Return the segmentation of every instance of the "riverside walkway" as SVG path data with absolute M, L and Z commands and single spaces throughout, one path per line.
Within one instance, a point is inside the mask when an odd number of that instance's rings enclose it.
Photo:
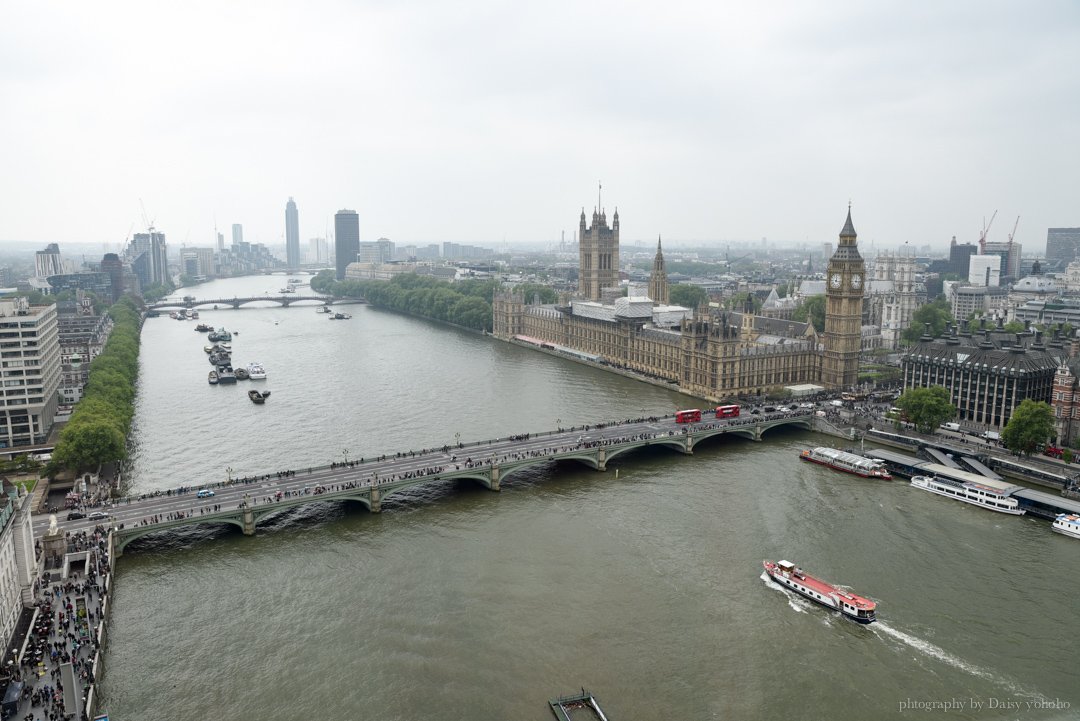
M 657 417 L 544 432 L 338 462 L 318 467 L 290 469 L 203 485 L 187 485 L 154 494 L 122 498 L 103 511 L 108 516 L 60 523 L 67 532 L 89 531 L 101 524 L 113 531 L 115 559 L 131 541 L 149 534 L 200 524 L 230 524 L 239 527 L 245 535 L 253 535 L 259 522 L 292 507 L 327 501 L 350 501 L 360 503 L 372 512 L 379 512 L 385 498 L 420 485 L 471 480 L 497 492 L 505 479 L 517 471 L 555 461 L 575 461 L 603 472 L 612 459 L 639 448 L 659 445 L 689 455 L 700 442 L 729 433 L 759 442 L 768 430 L 788 425 L 813 430 L 813 410 L 800 410 L 730 419 L 706 419 L 698 423 L 676 424 L 673 417 Z M 49 523 L 46 515 L 34 518 L 34 535 L 40 535 Z

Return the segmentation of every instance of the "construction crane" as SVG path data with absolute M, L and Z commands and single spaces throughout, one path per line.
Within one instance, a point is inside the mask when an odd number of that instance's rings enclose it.
M 1010 254 L 1012 249 L 1013 241 L 1020 217 L 1019 215 L 1014 223 L 1014 227 L 1008 236 L 1008 247 Z
M 989 223 L 985 223 L 981 232 L 978 242 L 980 248 L 979 253 L 981 255 L 985 254 L 985 250 L 986 238 L 990 228 L 995 218 L 996 218 L 997 210 L 995 210 L 991 218 Z

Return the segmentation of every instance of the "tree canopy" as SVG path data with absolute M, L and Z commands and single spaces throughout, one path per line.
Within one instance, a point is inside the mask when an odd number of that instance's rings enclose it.
M 925 433 L 932 433 L 940 424 L 956 416 L 957 408 L 951 404 L 949 391 L 941 386 L 932 386 L 927 388 L 917 388 L 906 391 L 896 400 L 894 405 L 902 410 L 907 419 L 915 425 L 918 431 Z
M 810 322 L 819 333 L 824 331 L 825 323 L 826 295 L 815 295 L 807 298 L 793 311 L 793 319 L 799 322 Z
M 901 338 L 908 344 L 912 344 L 918 341 L 925 331 L 926 324 L 930 324 L 930 333 L 932 337 L 937 337 L 943 332 L 947 324 L 953 320 L 951 308 L 948 302 L 943 298 L 939 298 L 932 302 L 923 305 L 913 313 L 911 325 L 901 333 Z
M 76 472 L 97 468 L 100 464 L 126 458 L 126 439 L 133 418 L 139 347 L 139 315 L 135 301 L 131 296 L 125 296 L 109 309 L 114 325 L 113 330 L 101 353 L 91 363 L 82 399 L 78 402 L 70 419 L 60 434 L 47 470 L 51 474 L 66 468 Z
M 413 274 L 401 274 L 388 281 L 376 280 L 351 280 L 335 281 L 331 271 L 321 271 L 311 282 L 312 290 L 340 297 L 361 297 L 373 306 L 447 322 L 477 330 L 492 330 L 492 299 L 497 283 L 493 280 L 470 279 L 452 283 L 429 276 Z
M 707 300 L 708 296 L 705 290 L 699 286 L 687 284 L 676 284 L 669 287 L 669 299 L 671 304 L 693 309 L 697 307 Z
M 1048 403 L 1027 399 L 1014 409 L 1002 433 L 1002 442 L 1012 453 L 1030 455 L 1034 452 L 1041 452 L 1054 433 L 1053 411 Z

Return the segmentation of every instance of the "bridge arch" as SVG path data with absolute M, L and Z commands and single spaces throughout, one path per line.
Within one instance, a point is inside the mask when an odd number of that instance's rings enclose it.
M 786 427 L 794 425 L 798 426 L 807 430 L 814 430 L 814 428 L 812 420 L 808 418 L 798 418 L 779 423 L 768 424 L 761 427 L 761 434 L 778 427 Z
M 200 517 L 197 521 L 190 523 L 179 521 L 174 522 L 167 525 L 155 524 L 122 529 L 116 532 L 115 548 L 117 555 L 121 554 L 128 544 L 135 540 L 154 533 L 172 531 L 184 527 L 189 527 L 206 524 L 217 524 L 234 525 L 243 530 L 244 526 L 242 520 L 236 517 Z

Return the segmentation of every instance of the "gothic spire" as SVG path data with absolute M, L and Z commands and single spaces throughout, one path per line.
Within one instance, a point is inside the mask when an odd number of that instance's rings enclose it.
M 844 226 L 840 233 L 840 237 L 843 238 L 847 237 L 854 238 L 857 236 L 855 229 L 854 229 L 851 217 L 851 204 L 849 200 L 849 206 L 846 221 Z

